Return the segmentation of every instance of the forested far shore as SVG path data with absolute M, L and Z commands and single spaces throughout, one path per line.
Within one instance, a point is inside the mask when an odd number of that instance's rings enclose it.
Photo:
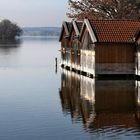
M 61 28 L 59 27 L 23 27 L 22 30 L 23 31 L 22 35 L 25 36 L 59 36 L 60 34 Z

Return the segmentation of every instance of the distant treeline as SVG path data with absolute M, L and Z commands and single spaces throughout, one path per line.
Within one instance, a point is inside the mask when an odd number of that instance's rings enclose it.
M 24 36 L 59 36 L 60 34 L 60 30 L 62 30 L 58 27 L 26 27 L 22 28 L 23 33 L 21 34 Z

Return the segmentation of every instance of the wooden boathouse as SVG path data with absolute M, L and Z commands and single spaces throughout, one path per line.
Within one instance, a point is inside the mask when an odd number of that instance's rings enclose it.
M 70 48 L 70 43 L 69 39 L 71 30 L 72 29 L 72 25 L 71 22 L 67 22 L 65 20 L 62 24 L 61 32 L 59 40 L 61 43 L 61 49 L 62 51 L 66 51 L 66 49 Z
M 83 24 L 82 22 L 78 22 L 73 20 L 72 22 L 63 22 L 62 27 L 61 33 L 59 41 L 61 42 L 61 47 L 62 65 L 63 65 L 69 69 L 71 68 L 73 69 L 75 68 L 80 70 L 80 57 L 81 45 L 79 39 L 81 29 Z
M 140 41 L 139 34 L 140 25 L 140 21 L 136 20 L 94 20 L 84 19 L 82 27 L 78 29 L 78 26 L 74 26 L 79 22 L 73 21 L 71 23 L 71 30 L 69 34 L 69 36 L 68 43 L 70 45 L 65 47 L 69 47 L 69 52 L 72 52 L 69 55 L 62 51 L 63 55 L 67 55 L 65 57 L 70 57 L 68 58 L 66 63 L 62 56 L 62 60 L 61 65 L 70 69 L 70 70 L 74 70 L 79 72 L 82 74 L 86 74 L 87 76 L 110 75 L 135 75 L 137 72 L 136 71 L 138 67 L 139 56 L 138 45 Z M 60 37 L 62 48 L 64 47 L 63 40 L 64 40 L 68 37 L 67 36 L 64 24 L 62 27 L 62 31 Z M 78 50 L 78 53 L 74 53 L 74 50 Z M 74 64 L 79 59 L 79 63 Z M 77 47 L 79 49 L 73 49 Z M 75 54 L 74 56 L 73 58 L 73 54 Z

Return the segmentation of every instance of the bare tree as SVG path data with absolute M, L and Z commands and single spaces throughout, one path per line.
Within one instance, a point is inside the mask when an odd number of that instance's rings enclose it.
M 140 0 L 69 0 L 70 11 L 71 12 L 67 13 L 68 17 L 72 18 L 83 19 L 86 17 L 96 19 L 139 19 L 140 15 Z

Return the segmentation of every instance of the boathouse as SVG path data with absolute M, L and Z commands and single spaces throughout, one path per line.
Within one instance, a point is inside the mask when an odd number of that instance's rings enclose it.
M 81 51 L 80 45 L 81 47 L 80 43 L 79 38 L 81 30 L 83 23 L 84 22 L 78 22 L 73 20 L 72 23 L 73 27 L 71 31 L 70 37 L 71 49 L 71 67 L 74 69 L 72 70 L 79 69 L 81 68 L 79 67 L 81 62 L 80 61 L 80 49 Z
M 62 60 L 62 64 L 66 66 L 67 67 L 72 68 L 70 67 L 75 68 L 76 66 L 76 68 L 80 66 L 80 45 L 81 47 L 79 39 L 80 33 L 83 23 L 84 22 L 78 22 L 74 20 L 71 22 L 63 22 L 61 33 L 59 41 L 61 42 Z
M 71 70 L 76 70 L 81 73 L 88 76 L 109 75 L 113 75 L 111 74 L 118 75 L 132 75 L 136 74 L 136 70 L 138 66 L 138 59 L 139 61 L 138 54 L 138 45 L 140 41 L 139 37 L 140 21 L 136 20 L 94 20 L 84 19 L 82 27 L 80 31 L 80 36 L 77 29 L 75 20 L 72 23 L 71 32 L 69 35 L 69 42 L 72 54 L 75 54 L 73 50 L 78 50 L 79 58 L 78 59 L 78 54 L 73 57 L 73 55 L 69 55 L 70 59 L 69 64 L 63 62 L 62 60 L 62 64 L 64 64 L 64 68 L 66 65 Z M 76 64 L 78 65 L 73 65 L 73 62 L 77 61 L 77 59 L 81 60 Z M 60 41 L 63 40 L 63 32 L 62 32 L 60 37 Z M 81 48 L 79 49 L 73 49 L 75 48 Z
M 125 20 L 91 20 L 85 19 L 82 31 L 81 32 L 81 36 L 80 38 L 82 43 L 81 50 L 81 51 L 86 50 L 95 52 L 95 61 L 91 63 L 90 61 L 90 65 L 95 62 L 95 70 L 95 75 L 114 74 L 122 74 L 133 75 L 135 74 L 136 64 L 135 62 L 136 58 L 136 46 L 137 48 L 136 42 L 134 38 L 137 32 L 140 27 L 140 23 L 139 21 Z M 87 57 L 91 57 L 89 55 L 85 58 L 88 59 Z M 86 68 L 87 64 L 85 63 Z M 82 58 L 82 54 L 81 52 L 81 56 Z M 94 68 L 92 65 L 93 69 L 94 69 Z
M 70 47 L 70 40 L 69 42 L 70 35 L 72 28 L 72 24 L 73 23 L 64 21 L 62 24 L 61 32 L 59 40 L 61 43 L 61 48 L 64 52 L 65 51 Z
M 73 23 L 69 22 L 64 21 L 62 24 L 61 32 L 59 40 L 61 43 L 61 54 L 62 64 L 68 67 L 71 63 L 70 62 L 71 58 L 70 53 L 71 48 L 70 37 L 71 32 L 72 28 L 72 24 Z

